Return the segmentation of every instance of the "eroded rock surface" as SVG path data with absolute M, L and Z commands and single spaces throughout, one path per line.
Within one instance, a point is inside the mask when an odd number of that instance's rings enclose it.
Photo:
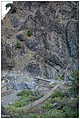
M 79 66 L 78 60 L 79 44 L 79 35 L 78 37 L 79 31 L 79 18 L 78 14 L 79 10 L 79 4 L 78 2 L 70 1 L 72 2 L 64 1 L 55 1 L 51 2 L 47 1 L 41 2 L 34 1 L 36 2 L 20 1 L 14 1 L 13 4 L 15 10 L 10 10 L 2 21 L 2 39 L 1 44 L 2 59 L 1 66 L 3 71 L 11 71 L 15 72 L 20 71 L 21 73 L 25 72 L 24 78 L 19 75 L 18 79 L 22 80 L 22 83 L 15 80 L 16 75 L 16 73 L 14 74 L 15 76 L 11 78 L 12 77 L 6 77 L 11 84 L 9 82 L 9 88 L 13 88 L 16 90 L 27 88 L 29 87 L 26 87 L 33 84 L 28 84 L 28 80 L 25 84 L 25 77 L 28 78 L 28 72 L 33 78 L 33 82 L 36 76 L 54 80 L 59 76 L 63 76 L 66 81 L 71 70 L 78 70 Z M 30 31 L 30 34 L 28 34 L 28 31 Z

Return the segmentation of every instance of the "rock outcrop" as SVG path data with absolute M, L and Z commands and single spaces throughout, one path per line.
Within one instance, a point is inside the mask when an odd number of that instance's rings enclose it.
M 14 1 L 13 4 L 15 10 L 13 10 L 14 12 L 10 10 L 2 21 L 2 46 L 1 44 L 2 52 L 2 70 L 10 70 L 17 71 L 19 70 L 23 72 L 28 72 L 33 76 L 38 76 L 56 79 L 58 75 L 64 75 L 64 76 L 66 80 L 67 75 L 65 74 L 70 70 L 77 70 L 78 68 L 78 62 L 79 42 L 79 20 L 78 12 L 79 10 L 79 3 L 73 1 L 69 2 L 65 1 L 52 1 L 54 2 L 45 1 L 41 2 L 41 1 L 37 2 L 36 0 L 35 2 L 29 1 L 31 2 L 25 1 Z

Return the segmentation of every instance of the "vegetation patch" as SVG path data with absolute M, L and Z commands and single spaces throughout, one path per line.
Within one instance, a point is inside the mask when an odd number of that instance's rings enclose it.
M 52 96 L 52 98 L 55 97 L 64 97 L 64 95 L 65 95 L 63 91 L 57 90 L 57 92 L 56 90 Z
M 6 11 L 9 7 L 11 9 L 11 13 L 15 13 L 16 11 L 16 7 L 11 3 L 7 3 L 9 4 L 6 4 L 5 8 L 6 6 Z
M 45 111 L 47 113 L 41 116 L 44 118 L 53 118 L 51 117 L 56 118 L 65 118 L 63 117 L 68 118 L 77 118 L 79 115 L 79 104 L 78 93 L 79 87 L 78 89 L 79 81 L 78 83 L 79 79 L 79 75 L 78 71 L 73 71 L 75 72 L 72 72 L 69 80 L 72 82 L 70 88 L 67 90 L 63 92 L 64 91 L 58 90 L 54 92 L 56 93 L 52 93 L 54 94 L 42 105 L 42 107 Z
M 16 95 L 21 97 L 20 98 L 19 100 L 14 103 L 16 104 L 10 104 L 9 107 L 11 109 L 15 109 L 19 107 L 22 107 L 29 104 L 30 103 L 31 103 L 36 100 L 40 98 L 42 96 L 36 92 L 38 91 L 34 92 L 29 90 L 24 90 L 20 92 Z
M 6 10 L 9 8 L 11 8 L 12 10 L 13 4 L 11 3 L 7 3 L 9 4 L 6 4 L 5 8 L 6 6 Z
M 20 49 L 21 47 L 21 43 L 18 39 L 16 43 L 16 48 Z
M 20 92 L 16 95 L 19 96 L 23 97 L 23 96 L 27 97 L 33 94 L 33 92 L 29 90 L 24 90 Z
M 58 77 L 57 80 L 64 80 L 64 75 L 62 75 Z
M 72 82 L 69 90 L 68 88 L 66 91 L 60 90 L 59 89 L 54 92 L 51 97 L 50 97 L 40 106 L 41 110 L 39 111 L 37 106 L 37 110 L 36 112 L 33 107 L 32 109 L 33 109 L 33 113 L 29 112 L 31 111 L 30 109 L 28 113 L 24 114 L 23 113 L 23 112 L 19 114 L 18 112 L 16 115 L 16 117 L 29 118 L 78 118 L 79 116 L 79 106 L 78 91 L 77 91 L 78 89 L 74 91 L 75 87 L 76 89 L 78 85 L 78 74 L 79 73 L 75 72 L 76 73 L 72 72 L 70 77 Z M 25 90 L 21 92 L 17 95 L 22 97 L 21 98 L 21 99 L 13 105 L 9 105 L 13 107 L 10 108 L 16 109 L 17 107 L 21 107 L 34 101 L 40 98 L 40 95 L 36 92 L 33 93 L 32 91 Z M 72 79 L 72 78 L 76 80 L 74 84 L 73 82 L 75 81 L 73 80 Z M 67 95 L 67 94 L 71 94 L 72 95 Z
M 26 34 L 27 34 L 28 37 L 31 37 L 33 34 L 31 30 L 28 30 Z

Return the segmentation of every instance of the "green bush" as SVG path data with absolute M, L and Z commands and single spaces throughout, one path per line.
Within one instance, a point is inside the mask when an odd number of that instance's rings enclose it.
M 58 90 L 54 92 L 52 96 L 53 97 L 64 97 L 64 92 L 60 91 L 62 90 Z
M 17 107 L 21 107 L 25 105 L 26 104 L 24 100 L 19 100 L 21 101 L 16 101 L 16 103 L 12 106 Z M 27 101 L 27 100 L 26 99 L 26 101 Z
M 53 104 L 49 103 L 44 104 L 42 107 L 44 108 L 42 109 L 48 110 L 52 108 L 53 108 Z
M 16 95 L 19 96 L 28 96 L 33 94 L 33 92 L 29 90 L 24 90 L 20 92 Z
M 5 8 L 6 6 L 6 11 L 8 7 L 9 9 L 9 6 L 12 10 L 13 4 L 11 3 L 7 3 L 9 4 L 6 4 Z
M 16 95 L 21 97 L 20 98 L 19 100 L 14 103 L 16 104 L 12 104 L 8 107 L 11 109 L 14 109 L 20 107 L 22 107 L 30 103 L 31 103 L 36 100 L 40 98 L 41 97 L 37 95 L 33 95 L 35 94 L 31 91 L 29 90 L 24 90 L 20 92 Z
M 6 11 L 9 7 L 11 11 L 11 13 L 15 13 L 16 11 L 16 7 L 11 3 L 7 3 L 9 4 L 6 4 L 5 8 L 6 6 Z
M 44 118 L 64 118 L 65 116 L 65 115 L 62 110 L 57 110 L 55 109 L 53 110 L 54 109 L 50 110 L 45 114 L 41 116 Z
M 19 107 L 22 107 L 30 103 L 30 101 L 29 97 L 21 97 L 21 98 L 14 103 L 15 104 L 10 104 L 9 107 L 11 109 L 15 109 Z
M 30 37 L 32 36 L 32 31 L 30 30 L 27 31 L 27 36 Z
M 57 80 L 64 80 L 64 75 L 62 75 L 58 77 Z
M 21 48 L 21 43 L 18 39 L 16 43 L 16 48 Z
M 64 112 L 66 118 L 73 118 L 78 117 L 78 110 L 75 108 L 70 107 L 69 105 L 65 105 L 63 108 L 63 112 Z

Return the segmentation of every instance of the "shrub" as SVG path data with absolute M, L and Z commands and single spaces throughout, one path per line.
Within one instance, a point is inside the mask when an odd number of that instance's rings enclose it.
M 32 36 L 32 31 L 30 30 L 27 31 L 27 36 L 30 37 Z
M 20 41 L 17 40 L 16 44 L 16 48 L 21 48 L 21 45 Z
M 6 6 L 6 11 L 8 7 L 9 9 L 9 6 L 12 10 L 13 4 L 11 3 L 7 3 L 9 4 L 6 4 L 5 8 Z
M 6 6 L 6 11 L 10 6 L 11 12 L 11 13 L 15 13 L 16 11 L 16 7 L 11 3 L 7 3 L 9 4 L 6 4 L 5 8 Z
M 11 109 L 15 109 L 19 107 L 22 107 L 40 98 L 41 97 L 37 95 L 35 96 L 32 91 L 28 90 L 24 90 L 20 92 L 16 95 L 21 97 L 20 98 L 20 99 L 15 102 L 15 104 L 12 104 L 8 107 Z
M 58 77 L 57 80 L 64 80 L 64 75 L 62 75 Z
M 33 94 L 33 92 L 29 90 L 24 90 L 20 92 L 16 95 L 19 96 L 28 96 Z
M 64 97 L 64 92 L 58 90 L 54 92 L 52 96 L 53 97 Z
M 65 115 L 62 110 L 57 110 L 55 109 L 53 110 L 54 109 L 50 110 L 44 115 L 41 117 L 48 118 L 64 118 L 65 116 Z
M 52 108 L 53 108 L 53 104 L 49 103 L 45 103 L 42 107 L 43 109 L 48 110 Z
M 63 108 L 63 112 L 64 112 L 66 118 L 71 118 L 69 117 L 73 118 L 78 117 L 78 109 L 77 111 L 75 107 L 75 109 L 70 107 L 69 105 L 67 106 L 66 104 Z
M 11 104 L 10 103 L 9 108 L 13 110 L 14 109 L 19 108 L 17 107 L 22 107 L 30 103 L 30 101 L 29 97 L 26 97 L 24 96 L 22 97 L 13 104 Z

